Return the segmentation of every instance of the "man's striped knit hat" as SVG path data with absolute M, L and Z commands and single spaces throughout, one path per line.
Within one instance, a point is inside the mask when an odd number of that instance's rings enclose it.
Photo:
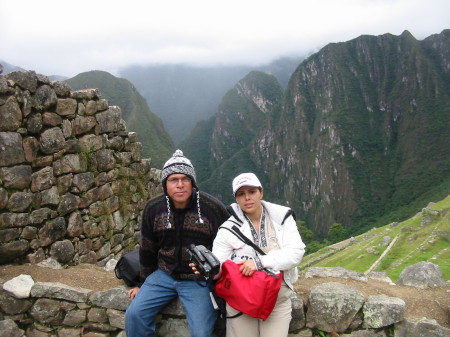
M 196 181 L 196 176 L 194 168 L 190 160 L 184 156 L 182 151 L 177 149 L 171 158 L 167 160 L 163 167 L 161 178 L 162 183 L 165 190 L 166 182 L 167 178 L 172 174 L 184 174 L 188 176 L 192 181 L 193 186 L 197 188 Z
M 166 181 L 168 177 L 172 174 L 184 174 L 192 180 L 192 184 L 195 189 L 197 203 L 198 223 L 202 223 L 204 222 L 201 216 L 200 205 L 200 195 L 196 183 L 196 177 L 194 168 L 190 160 L 184 156 L 182 151 L 178 149 L 173 155 L 164 165 L 161 176 L 162 183 L 164 191 L 166 195 L 167 209 L 168 213 L 167 222 L 167 227 L 171 229 L 172 225 L 170 222 L 171 207 L 170 206 L 169 197 L 167 194 Z

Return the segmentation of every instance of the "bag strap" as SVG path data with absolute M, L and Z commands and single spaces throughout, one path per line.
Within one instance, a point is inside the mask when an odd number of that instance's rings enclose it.
M 240 229 L 235 225 L 233 225 L 231 229 L 226 227 L 221 227 L 225 229 L 226 229 L 235 235 L 242 241 L 253 248 L 254 249 L 260 254 L 262 255 L 266 255 L 266 253 L 259 247 L 254 243 L 240 231 Z M 232 220 L 229 220 L 234 223 L 236 223 Z
M 259 247 L 243 234 L 237 226 L 233 225 L 231 229 L 226 227 L 220 227 L 226 229 L 235 235 L 242 241 L 253 248 L 257 252 L 262 255 L 266 255 L 266 253 Z M 272 277 L 278 278 L 278 276 L 277 275 L 266 268 L 261 269 L 268 274 L 274 276 Z M 238 224 L 232 220 L 228 220 L 230 221 L 236 224 Z

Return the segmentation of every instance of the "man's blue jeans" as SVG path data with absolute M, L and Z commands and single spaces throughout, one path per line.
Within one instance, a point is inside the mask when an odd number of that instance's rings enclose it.
M 127 337 L 152 337 L 157 336 L 156 332 L 155 317 L 162 308 L 170 301 L 178 296 L 182 302 L 186 315 L 190 331 L 191 337 L 210 337 L 212 334 L 217 314 L 212 304 L 211 299 L 209 294 L 210 290 L 205 281 L 198 282 L 187 280 L 180 281 L 176 280 L 161 270 L 159 269 L 148 276 L 138 293 L 126 311 L 125 320 L 125 326 Z

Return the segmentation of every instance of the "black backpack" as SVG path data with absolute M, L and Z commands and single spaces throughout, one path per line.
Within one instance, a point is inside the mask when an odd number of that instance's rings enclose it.
M 120 258 L 115 267 L 115 274 L 118 279 L 122 279 L 126 284 L 127 286 L 132 287 L 140 286 L 140 269 L 139 248 L 125 254 Z

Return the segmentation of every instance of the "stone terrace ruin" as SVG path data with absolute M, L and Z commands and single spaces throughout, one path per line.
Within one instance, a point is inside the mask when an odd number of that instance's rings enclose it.
M 62 264 L 96 263 L 119 257 L 124 252 L 134 249 L 138 241 L 139 217 L 147 199 L 160 191 L 159 171 L 151 168 L 149 159 L 141 159 L 141 146 L 135 133 L 127 132 L 119 107 L 109 106 L 107 100 L 99 98 L 100 93 L 96 88 L 72 92 L 70 87 L 63 82 L 51 82 L 46 76 L 30 71 L 17 71 L 0 77 L 0 263 L 30 262 L 38 263 L 50 257 Z

